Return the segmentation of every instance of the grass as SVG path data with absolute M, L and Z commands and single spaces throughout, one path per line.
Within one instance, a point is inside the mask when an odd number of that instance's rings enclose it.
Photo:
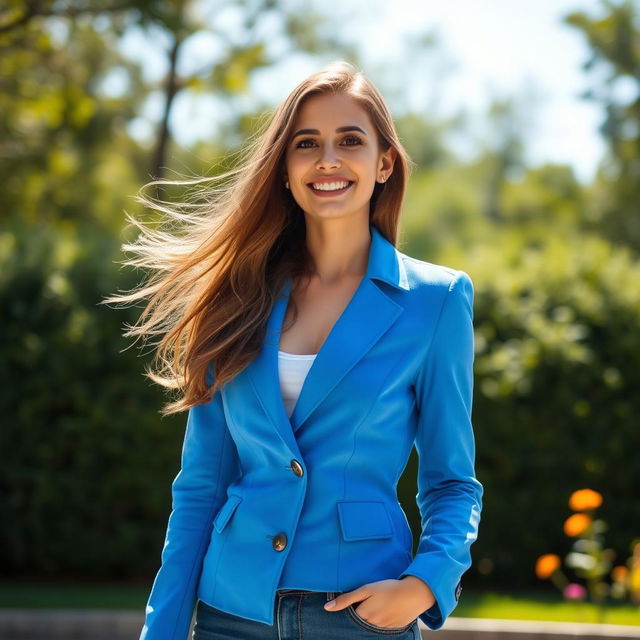
M 56 608 L 144 610 L 149 593 L 150 586 L 134 586 L 127 584 L 64 584 L 14 583 L 0 582 L 0 608 L 28 608 L 41 609 Z
M 625 625 L 640 625 L 640 607 L 612 601 L 607 607 L 601 620 L 598 615 L 598 608 L 589 603 L 564 601 L 560 595 L 545 591 L 529 591 L 504 593 L 492 591 L 484 592 L 467 589 L 461 596 L 459 603 L 452 615 L 456 617 L 470 617 L 595 623 L 600 622 Z M 7 583 L 0 583 L 0 608 L 35 608 L 123 609 L 143 611 L 149 594 L 150 584 L 140 586 L 115 584 L 81 585 L 33 584 Z
M 484 592 L 467 589 L 461 596 L 459 603 L 452 615 L 462 617 L 510 619 L 614 624 L 629 625 L 640 625 L 640 606 L 614 601 L 610 601 L 601 613 L 597 606 L 588 602 L 565 601 L 561 595 L 546 591 L 498 592 Z

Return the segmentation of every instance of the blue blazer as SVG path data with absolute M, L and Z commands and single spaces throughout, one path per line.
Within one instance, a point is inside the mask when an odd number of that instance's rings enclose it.
M 475 446 L 471 420 L 474 348 L 472 279 L 464 272 L 403 255 L 372 225 L 367 273 L 323 344 L 308 373 L 291 417 L 287 416 L 279 385 L 277 350 L 292 280 L 287 281 L 269 316 L 265 340 L 258 356 L 207 403 L 189 409 L 179 472 L 172 484 L 172 506 L 159 568 L 149 596 L 141 640 L 186 640 L 197 598 L 229 613 L 273 626 L 277 589 L 292 588 L 322 591 L 350 591 L 366 583 L 412 575 L 426 581 L 437 602 L 418 617 L 431 629 L 439 629 L 457 604 L 463 574 L 471 565 L 470 547 L 477 537 L 484 489 L 474 474 Z M 414 445 L 419 457 L 417 504 L 421 514 L 421 536 L 414 556 L 411 530 L 395 491 Z M 214 365 L 210 367 L 208 380 L 213 381 Z

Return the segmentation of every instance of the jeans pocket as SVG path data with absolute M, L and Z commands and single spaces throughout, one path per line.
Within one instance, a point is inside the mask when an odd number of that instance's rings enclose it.
M 348 605 L 345 609 L 352 620 L 362 628 L 384 635 L 392 635 L 403 634 L 412 628 L 417 623 L 417 618 L 406 625 L 399 627 L 382 627 L 374 624 L 366 620 L 356 612 L 355 607 L 358 603 Z

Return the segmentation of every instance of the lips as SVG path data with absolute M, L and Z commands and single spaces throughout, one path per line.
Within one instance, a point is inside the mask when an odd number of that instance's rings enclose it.
M 315 182 L 327 183 L 336 182 L 348 182 L 347 186 L 341 189 L 329 190 L 322 190 L 313 188 L 313 183 L 308 183 L 307 185 L 310 190 L 316 195 L 321 197 L 325 197 L 335 195 L 339 195 L 345 193 L 354 183 L 353 181 L 343 180 L 332 180 L 320 180 Z

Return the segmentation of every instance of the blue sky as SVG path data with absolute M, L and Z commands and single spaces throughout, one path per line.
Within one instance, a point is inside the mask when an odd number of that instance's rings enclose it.
M 490 143 L 492 133 L 487 129 L 485 114 L 492 97 L 515 97 L 521 106 L 521 131 L 525 134 L 527 163 L 537 165 L 547 161 L 571 164 L 580 181 L 590 180 L 605 150 L 597 129 L 604 115 L 599 107 L 577 96 L 596 81 L 580 69 L 590 54 L 582 34 L 562 23 L 562 16 L 576 9 L 595 16 L 602 12 L 599 0 L 537 0 L 524 3 L 511 0 L 456 0 L 448 3 L 411 0 L 353 0 L 345 10 L 337 9 L 343 17 L 341 33 L 357 44 L 363 55 L 362 69 L 384 92 L 394 113 L 410 108 L 421 111 L 431 118 L 446 119 L 461 111 L 469 117 L 465 134 L 449 141 L 462 157 L 473 155 L 479 142 Z M 233 104 L 182 95 L 176 102 L 170 123 L 177 143 L 190 144 L 198 139 L 211 137 L 233 108 L 249 108 L 254 100 L 276 104 L 301 80 L 325 62 L 298 56 L 283 59 L 277 66 L 256 73 L 249 94 Z M 159 77 L 163 72 L 163 55 L 152 56 L 153 49 L 164 45 L 157 33 L 150 39 L 132 31 L 122 45 L 127 54 L 144 62 L 147 78 Z M 205 36 L 195 38 L 184 48 L 183 70 L 198 68 L 217 57 L 220 49 L 215 39 Z M 141 139 L 151 134 L 162 104 L 158 96 L 150 99 L 141 118 L 132 124 L 131 132 Z M 432 51 L 415 56 L 406 52 L 407 37 L 433 32 L 439 44 Z M 205 1 L 198 4 L 203 16 L 233 31 L 234 11 L 215 13 L 218 3 Z M 279 45 L 275 37 L 270 44 L 275 52 Z

